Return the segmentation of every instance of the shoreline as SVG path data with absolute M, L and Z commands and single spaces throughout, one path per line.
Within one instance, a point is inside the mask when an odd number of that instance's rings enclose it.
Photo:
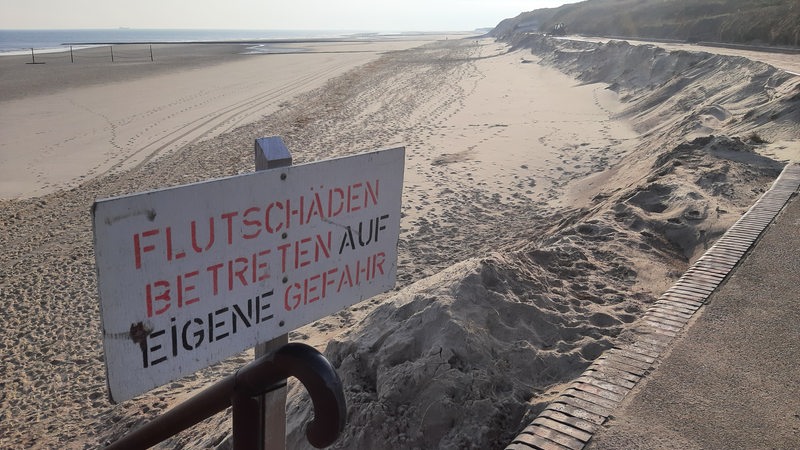
M 117 40 L 113 39 L 93 40 L 71 40 L 55 43 L 49 46 L 34 46 L 20 47 L 8 50 L 0 50 L 0 58 L 7 56 L 20 56 L 29 54 L 31 50 L 40 53 L 57 53 L 70 51 L 69 46 L 87 48 L 114 45 L 222 45 L 294 44 L 354 43 L 369 42 L 394 41 L 398 42 L 437 39 L 447 36 L 453 38 L 464 38 L 481 36 L 479 32 L 457 31 L 444 31 L 440 32 L 376 32 L 372 33 L 358 32 L 341 34 L 334 37 L 329 37 L 241 38 L 211 39 L 130 39 Z M 327 34 L 323 31 L 318 34 Z M 168 32 L 172 30 L 162 30 Z M 72 50 L 80 50 L 76 48 Z
M 421 33 L 417 34 L 405 33 L 397 35 L 378 35 L 360 38 L 349 38 L 345 37 L 337 38 L 305 38 L 293 39 L 289 38 L 283 39 L 279 38 L 273 39 L 213 40 L 185 41 L 161 41 L 157 40 L 131 41 L 109 41 L 87 42 L 67 42 L 60 45 L 134 45 L 142 45 L 155 44 L 166 45 L 174 44 L 197 45 L 236 44 L 243 44 L 247 45 L 256 44 L 310 44 L 333 43 L 350 43 L 379 42 L 392 41 L 396 42 L 409 41 L 419 41 L 419 39 L 411 39 L 415 37 L 436 37 L 446 35 L 461 35 L 461 33 Z M 463 33 L 465 39 L 469 33 Z

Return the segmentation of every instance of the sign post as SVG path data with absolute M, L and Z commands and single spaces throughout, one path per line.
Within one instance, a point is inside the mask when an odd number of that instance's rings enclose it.
M 396 148 L 306 164 L 289 166 L 171 188 L 97 201 L 92 207 L 95 249 L 107 376 L 111 401 L 123 401 L 267 341 L 392 288 L 395 284 L 405 149 Z
M 264 433 L 259 438 L 263 444 L 261 448 L 265 450 L 286 450 L 286 416 L 285 412 L 287 395 L 287 387 L 283 385 L 275 388 L 261 397 L 260 402 L 260 416 L 262 423 L 259 429 Z M 260 171 L 291 166 L 292 162 L 291 154 L 280 137 L 268 137 L 255 140 L 255 170 Z M 255 359 L 277 350 L 288 343 L 288 334 L 284 334 L 266 342 L 258 344 L 255 348 Z

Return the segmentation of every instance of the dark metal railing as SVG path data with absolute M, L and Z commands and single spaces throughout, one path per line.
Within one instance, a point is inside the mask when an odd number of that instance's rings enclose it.
M 310 444 L 318 448 L 329 446 L 336 440 L 343 429 L 346 421 L 346 407 L 341 380 L 328 360 L 320 353 L 308 345 L 297 343 L 290 343 L 269 354 L 255 360 L 181 404 L 111 444 L 106 450 L 141 449 L 151 447 L 217 413 L 232 405 L 233 439 L 234 450 L 259 449 L 263 447 L 263 420 L 258 397 L 274 388 L 284 385 L 287 378 L 292 376 L 298 379 L 308 391 L 314 407 L 314 418 L 307 426 L 306 435 Z M 276 436 L 278 440 L 285 436 Z

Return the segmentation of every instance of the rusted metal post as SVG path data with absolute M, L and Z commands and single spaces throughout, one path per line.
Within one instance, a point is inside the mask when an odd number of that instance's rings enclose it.
M 284 346 L 269 355 L 259 358 L 165 413 L 108 446 L 106 450 L 137 450 L 151 447 L 233 405 L 234 449 L 260 449 L 256 444 L 261 438 L 255 431 L 261 416 L 257 413 L 258 403 L 254 398 L 291 376 L 295 377 L 306 387 L 314 407 L 314 419 L 307 425 L 306 436 L 310 444 L 318 448 L 329 446 L 338 438 L 346 422 L 346 406 L 341 380 L 329 361 L 315 349 L 305 344 L 293 343 Z
M 223 410 L 231 404 L 231 397 L 235 384 L 235 376 L 231 375 L 164 413 L 159 417 L 135 430 L 108 446 L 106 450 L 137 450 L 151 447 L 176 434 Z
M 263 450 L 286 450 L 286 417 L 285 413 L 287 390 L 285 386 L 271 391 L 261 398 L 261 417 L 263 417 L 262 438 Z M 255 144 L 255 170 L 259 171 L 291 166 L 292 158 L 288 149 L 280 137 L 273 136 L 256 139 Z M 264 343 L 258 344 L 255 349 L 255 357 L 258 358 L 274 351 L 288 343 L 288 333 Z
M 260 450 L 263 448 L 259 434 L 261 426 L 260 403 L 258 398 L 253 397 L 241 392 L 234 392 L 231 402 L 233 429 L 233 450 Z

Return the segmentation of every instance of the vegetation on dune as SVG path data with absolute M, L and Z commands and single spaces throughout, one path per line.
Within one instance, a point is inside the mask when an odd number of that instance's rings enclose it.
M 684 41 L 704 41 L 785 46 L 800 46 L 800 3 L 796 0 L 590 0 L 555 8 L 535 10 L 501 22 L 493 31 L 494 35 L 500 37 L 517 32 L 529 31 L 550 32 L 560 23 L 566 24 L 567 32 L 590 35 L 672 39 Z

